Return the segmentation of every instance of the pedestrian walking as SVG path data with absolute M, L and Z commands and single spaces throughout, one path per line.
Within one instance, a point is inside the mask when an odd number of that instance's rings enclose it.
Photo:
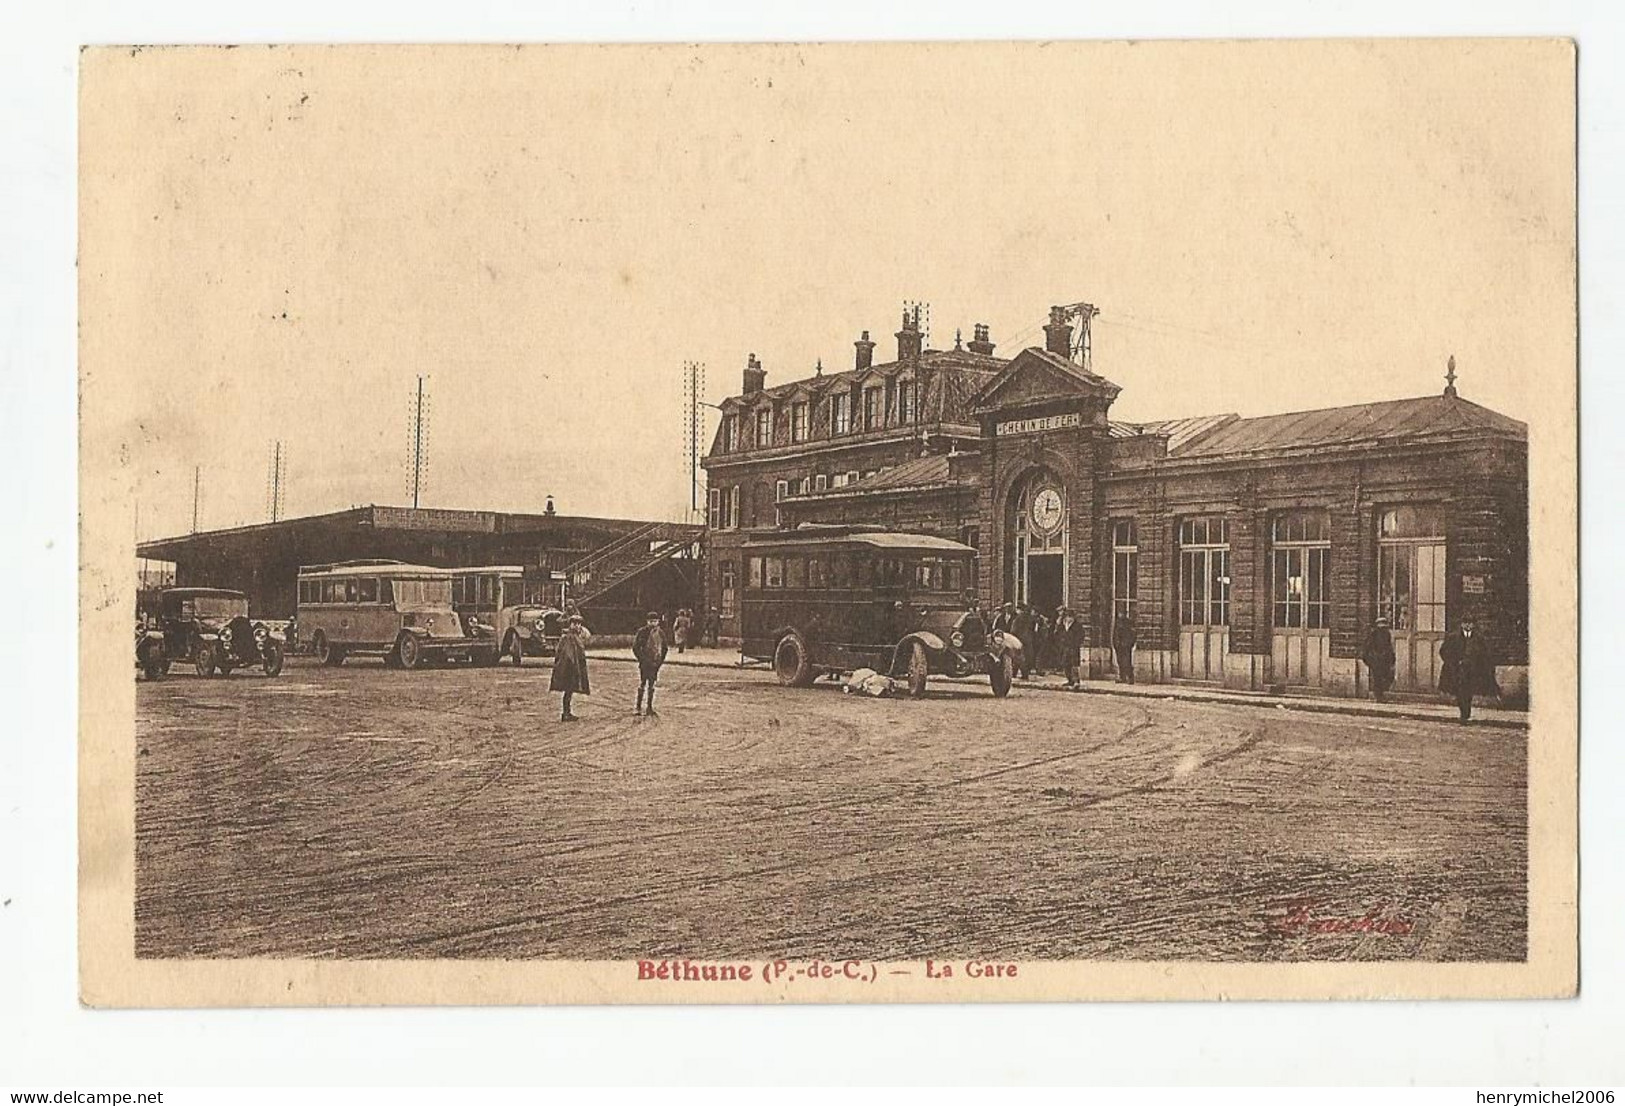
M 721 619 L 720 610 L 712 606 L 706 620 L 705 644 L 714 648 L 720 646 Z
M 688 645 L 693 623 L 691 612 L 686 609 L 681 609 L 674 620 L 672 628 L 673 639 L 680 656 L 685 652 Z
M 573 694 L 590 695 L 590 689 L 585 648 L 591 637 L 580 614 L 573 614 L 556 647 L 549 690 L 562 692 L 561 722 L 578 720 L 571 710 Z
M 1488 644 L 1472 619 L 1463 619 L 1456 631 L 1447 636 L 1441 644 L 1439 657 L 1441 661 L 1440 690 L 1455 697 L 1462 723 L 1470 721 L 1474 695 L 1500 696 Z
M 1381 703 L 1394 682 L 1396 658 L 1388 618 L 1379 617 L 1366 637 L 1361 653 L 1361 659 L 1365 664 L 1375 700 Z
M 1054 637 L 1056 648 L 1064 665 L 1067 687 L 1076 689 L 1080 682 L 1080 663 L 1081 651 L 1085 643 L 1085 630 L 1083 622 L 1071 608 L 1062 608 Z
M 1136 628 L 1132 618 L 1119 616 L 1114 620 L 1112 635 L 1112 645 L 1116 660 L 1118 683 L 1135 684 L 1133 653 L 1137 638 Z
M 646 614 L 646 624 L 638 630 L 633 643 L 633 652 L 639 666 L 640 680 L 635 711 L 638 716 L 657 716 L 654 701 L 659 671 L 667 656 L 668 645 L 658 612 L 651 611 Z

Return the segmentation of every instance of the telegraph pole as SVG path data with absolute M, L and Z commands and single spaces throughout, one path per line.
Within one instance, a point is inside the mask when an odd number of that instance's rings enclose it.
M 700 461 L 703 448 L 704 407 L 705 367 L 702 362 L 686 360 L 683 364 L 685 409 L 684 414 L 684 446 L 691 472 L 691 514 L 699 510 L 699 489 Z
M 412 490 L 413 508 L 417 509 L 420 505 L 424 434 L 424 387 L 425 377 L 420 374 L 417 378 L 417 385 L 413 437 L 413 467 Z
M 198 529 L 200 495 L 201 465 L 194 468 L 194 495 L 191 532 L 195 534 Z

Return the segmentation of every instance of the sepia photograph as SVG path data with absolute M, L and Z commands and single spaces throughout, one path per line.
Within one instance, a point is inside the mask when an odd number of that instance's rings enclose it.
M 1577 987 L 1577 349 L 1574 44 L 1552 38 L 1284 42 L 87 47 L 80 56 L 80 993 L 91 1006 L 439 1002 L 819 1002 L 1562 996 Z

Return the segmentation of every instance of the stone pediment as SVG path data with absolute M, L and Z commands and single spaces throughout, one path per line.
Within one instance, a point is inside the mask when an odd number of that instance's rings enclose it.
M 1003 371 L 978 392 L 973 399 L 973 410 L 980 414 L 998 412 L 1071 399 L 1094 400 L 1109 406 L 1121 389 L 1118 385 L 1046 350 L 1029 347 L 1016 356 Z

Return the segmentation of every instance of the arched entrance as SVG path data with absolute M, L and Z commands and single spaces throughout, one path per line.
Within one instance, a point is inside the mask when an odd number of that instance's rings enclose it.
M 1020 480 L 1008 501 L 1010 514 L 1008 531 L 1011 535 L 1010 562 L 1013 572 L 1013 596 L 1016 602 L 1029 604 L 1035 609 L 1049 615 L 1068 602 L 1066 557 L 1069 511 L 1064 486 L 1054 473 L 1041 468 Z

